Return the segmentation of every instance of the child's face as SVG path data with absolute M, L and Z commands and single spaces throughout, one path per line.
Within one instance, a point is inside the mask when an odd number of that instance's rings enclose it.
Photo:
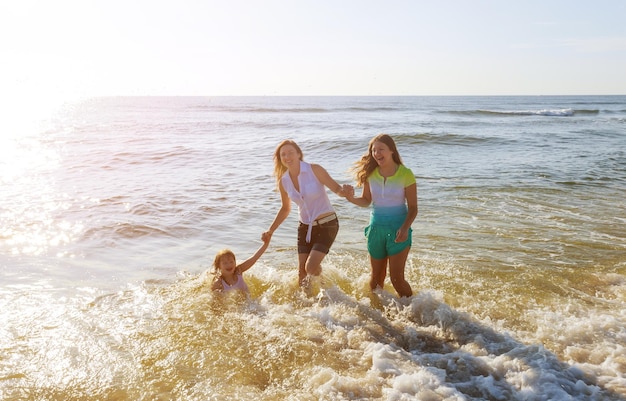
M 235 270 L 236 266 L 236 262 L 234 257 L 232 255 L 228 254 L 222 257 L 219 262 L 219 267 L 222 274 L 233 274 Z
M 393 153 L 385 143 L 378 141 L 373 143 L 371 150 L 371 155 L 375 160 L 379 166 L 383 166 L 387 163 L 393 163 Z

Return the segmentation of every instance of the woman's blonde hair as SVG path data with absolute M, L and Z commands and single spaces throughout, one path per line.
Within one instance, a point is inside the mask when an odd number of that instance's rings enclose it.
M 370 174 L 375 170 L 378 165 L 372 154 L 372 149 L 375 142 L 381 142 L 388 146 L 392 154 L 393 161 L 399 165 L 403 164 L 395 143 L 392 137 L 383 133 L 376 136 L 370 140 L 367 153 L 362 156 L 361 159 L 354 163 L 352 168 L 350 170 L 353 174 L 356 180 L 357 186 L 362 186 L 367 180 Z
M 276 149 L 273 157 L 274 163 L 274 172 L 273 174 L 276 178 L 276 184 L 278 189 L 280 181 L 283 174 L 287 171 L 287 167 L 284 166 L 281 161 L 280 154 L 281 150 L 285 145 L 289 145 L 293 146 L 296 150 L 298 154 L 301 161 L 303 160 L 303 155 L 302 151 L 295 141 L 291 140 L 284 140 L 278 145 Z

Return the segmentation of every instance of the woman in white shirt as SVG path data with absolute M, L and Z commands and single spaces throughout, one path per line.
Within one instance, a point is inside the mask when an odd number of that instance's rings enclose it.
M 274 156 L 274 173 L 281 199 L 281 206 L 268 230 L 262 234 L 262 240 L 269 241 L 274 232 L 288 216 L 291 210 L 291 201 L 297 204 L 299 210 L 298 245 L 299 285 L 306 286 L 308 275 L 318 276 L 322 273 L 321 263 L 335 240 L 339 227 L 339 223 L 334 210 L 328 198 L 326 187 L 338 195 L 344 197 L 343 187 L 334 180 L 322 166 L 315 164 L 310 164 L 303 161 L 303 154 L 299 146 L 293 140 L 285 140 L 277 146 Z

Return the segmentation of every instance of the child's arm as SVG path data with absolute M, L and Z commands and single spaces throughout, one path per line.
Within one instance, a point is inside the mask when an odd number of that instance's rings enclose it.
M 259 248 L 254 255 L 237 266 L 238 269 L 240 273 L 242 273 L 246 271 L 252 267 L 265 251 L 267 248 L 269 244 L 269 239 L 267 239 Z
M 405 197 L 407 204 L 408 212 L 404 222 L 396 234 L 395 242 L 404 242 L 408 237 L 408 231 L 416 217 L 418 213 L 417 186 L 415 183 L 405 188 Z
M 212 284 L 211 286 L 211 290 L 214 291 L 222 291 L 224 290 L 222 282 L 222 280 L 218 278 L 216 278 Z
M 363 207 L 368 207 L 371 203 L 371 192 L 369 182 L 366 181 L 363 185 L 362 193 L 360 197 L 354 197 L 354 189 L 348 190 L 346 195 L 346 199 L 350 202 L 358 206 Z

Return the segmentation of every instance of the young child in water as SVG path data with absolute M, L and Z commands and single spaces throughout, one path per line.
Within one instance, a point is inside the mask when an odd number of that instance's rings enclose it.
M 268 247 L 269 241 L 266 240 L 259 248 L 254 255 L 240 264 L 236 264 L 236 259 L 234 254 L 230 249 L 225 249 L 218 252 L 213 263 L 215 277 L 211 288 L 213 291 L 226 292 L 233 290 L 239 290 L 248 293 L 249 289 L 243 278 L 243 273 L 252 267 Z

